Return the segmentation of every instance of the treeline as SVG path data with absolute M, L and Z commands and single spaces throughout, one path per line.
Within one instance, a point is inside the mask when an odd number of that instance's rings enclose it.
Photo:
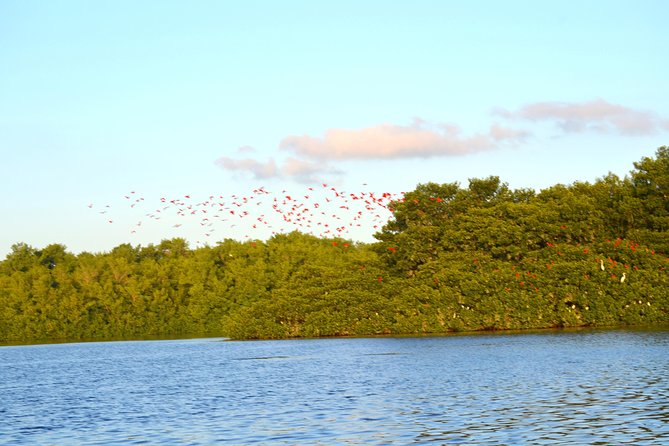
M 669 324 L 669 147 L 660 147 L 653 158 L 642 158 L 624 179 L 611 174 L 594 182 L 555 186 L 541 191 L 511 190 L 496 177 L 470 180 L 466 189 L 457 184 L 422 184 L 391 205 L 394 217 L 375 235 L 377 243 L 362 244 L 342 239 L 324 239 L 296 232 L 274 236 L 266 242 L 225 240 L 212 247 L 190 249 L 184 239 L 165 240 L 157 245 L 142 246 L 121 245 L 107 253 L 71 255 L 62 244 L 53 244 L 41 249 L 18 243 L 0 265 L 0 340 L 95 339 L 142 337 L 152 335 L 223 335 L 239 339 L 388 334 L 435 333 L 469 330 Z

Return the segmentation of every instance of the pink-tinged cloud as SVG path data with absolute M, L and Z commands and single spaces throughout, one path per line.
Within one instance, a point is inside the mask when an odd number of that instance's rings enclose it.
M 235 159 L 227 157 L 220 157 L 215 163 L 226 170 L 235 171 L 248 172 L 252 174 L 255 179 L 266 179 L 278 176 L 278 170 L 274 160 L 269 160 L 263 163 L 253 159 L 248 158 L 244 159 Z
M 342 172 L 332 168 L 326 164 L 321 162 L 308 161 L 288 157 L 280 167 L 273 158 L 263 162 L 248 158 L 242 159 L 235 159 L 227 157 L 221 157 L 215 163 L 225 170 L 248 173 L 252 175 L 254 179 L 285 178 L 289 178 L 302 183 L 310 183 L 319 182 L 334 175 L 340 175 Z
M 376 159 L 407 158 L 463 155 L 495 148 L 502 142 L 517 142 L 527 136 L 526 132 L 493 126 L 488 133 L 481 133 L 466 137 L 462 136 L 459 126 L 444 124 L 430 125 L 424 121 L 417 119 L 409 126 L 386 124 L 355 130 L 334 128 L 326 131 L 324 137 L 302 136 L 288 136 L 281 141 L 280 145 L 282 149 L 290 151 L 303 158 L 320 160 L 331 159 Z
M 503 109 L 498 109 L 493 112 L 500 116 L 511 119 L 521 119 L 533 121 L 552 121 L 566 133 L 580 133 L 590 131 L 602 133 L 617 133 L 623 135 L 633 135 L 637 136 L 653 134 L 663 129 L 669 129 L 669 121 L 663 119 L 654 112 L 634 109 L 620 105 L 611 103 L 601 99 L 582 103 L 556 102 L 540 102 L 529 104 L 515 111 L 510 111 Z
M 491 139 L 497 142 L 504 142 L 508 141 L 514 143 L 518 143 L 522 142 L 532 134 L 524 130 L 520 130 L 504 127 L 497 124 L 493 124 L 490 128 L 488 135 Z
M 283 176 L 292 178 L 303 183 L 310 183 L 319 182 L 334 175 L 341 175 L 342 171 L 334 169 L 322 162 L 314 162 L 288 157 L 284 163 L 281 169 Z
M 238 153 L 255 153 L 256 151 L 257 150 L 253 147 L 248 145 L 246 145 L 239 147 L 237 150 Z

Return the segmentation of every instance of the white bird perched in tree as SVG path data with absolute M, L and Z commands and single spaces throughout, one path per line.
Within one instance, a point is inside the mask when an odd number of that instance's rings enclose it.
M 604 262 L 601 258 L 600 260 L 600 268 L 603 272 L 605 269 Z
M 626 279 L 626 273 L 623 272 L 623 273 L 620 279 L 620 283 L 623 283 Z

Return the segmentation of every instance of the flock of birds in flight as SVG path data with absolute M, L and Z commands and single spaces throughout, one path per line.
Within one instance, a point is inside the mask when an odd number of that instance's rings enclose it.
M 392 202 L 405 201 L 405 192 L 396 193 L 363 191 L 355 193 L 349 193 L 323 183 L 316 187 L 308 187 L 297 193 L 283 190 L 279 193 L 274 193 L 264 187 L 253 189 L 249 194 L 235 195 L 209 195 L 205 200 L 197 200 L 194 196 L 164 197 L 148 200 L 133 190 L 122 197 L 120 204 L 88 205 L 90 209 L 102 215 L 108 224 L 128 222 L 130 235 L 146 232 L 153 236 L 158 232 L 171 229 L 171 236 L 202 235 L 204 239 L 194 241 L 198 245 L 207 245 L 218 240 L 241 237 L 247 241 L 260 239 L 282 233 L 296 231 L 327 239 L 344 239 L 370 235 L 381 230 L 393 215 Z M 131 211 L 132 220 L 128 220 L 128 209 L 142 214 L 138 219 Z M 624 272 L 619 280 L 615 275 L 611 276 L 624 284 L 628 276 Z M 602 272 L 606 270 L 603 259 L 596 259 Z M 390 251 L 395 252 L 396 248 L 389 247 Z M 122 211 L 116 214 L 118 206 Z
M 404 192 L 398 193 L 365 191 L 349 193 L 322 182 L 318 187 L 308 187 L 296 193 L 284 189 L 279 193 L 274 193 L 264 187 L 255 188 L 247 194 L 210 195 L 200 201 L 192 195 L 186 195 L 148 200 L 134 190 L 123 196 L 120 205 L 105 204 L 101 207 L 92 203 L 87 206 L 102 215 L 108 224 L 119 223 L 120 217 L 126 218 L 128 209 L 142 214 L 129 226 L 129 232 L 134 235 L 146 231 L 155 223 L 171 228 L 177 237 L 183 233 L 202 235 L 205 239 L 197 240 L 196 244 L 206 243 L 210 240 L 221 240 L 240 233 L 244 239 L 250 240 L 295 230 L 323 238 L 351 238 L 355 235 L 369 235 L 380 230 L 392 215 L 391 202 L 404 199 Z M 126 209 L 118 214 L 118 207 Z

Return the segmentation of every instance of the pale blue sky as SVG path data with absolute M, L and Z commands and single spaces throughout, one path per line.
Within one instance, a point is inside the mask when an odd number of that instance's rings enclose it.
M 466 186 L 468 178 L 497 175 L 512 187 L 544 188 L 554 184 L 594 180 L 610 172 L 624 176 L 642 156 L 650 156 L 669 141 L 669 36 L 666 31 L 669 3 L 662 1 L 362 1 L 55 1 L 1 0 L 0 5 L 0 170 L 4 203 L 0 229 L 0 259 L 19 241 L 38 247 L 61 242 L 74 252 L 108 250 L 121 243 L 146 244 L 177 236 L 186 237 L 193 247 L 225 238 L 265 238 L 270 232 L 251 232 L 250 220 L 214 221 L 205 238 L 200 219 L 183 219 L 161 206 L 160 198 L 191 196 L 194 203 L 214 195 L 230 202 L 261 186 L 272 193 L 253 209 L 259 216 L 271 214 L 268 198 L 301 193 L 322 181 L 348 192 L 370 191 L 399 193 L 426 182 L 459 182 Z M 370 225 L 343 235 L 371 241 Z M 159 208 L 164 214 L 160 221 L 148 215 Z M 294 229 L 275 222 L 275 231 Z

